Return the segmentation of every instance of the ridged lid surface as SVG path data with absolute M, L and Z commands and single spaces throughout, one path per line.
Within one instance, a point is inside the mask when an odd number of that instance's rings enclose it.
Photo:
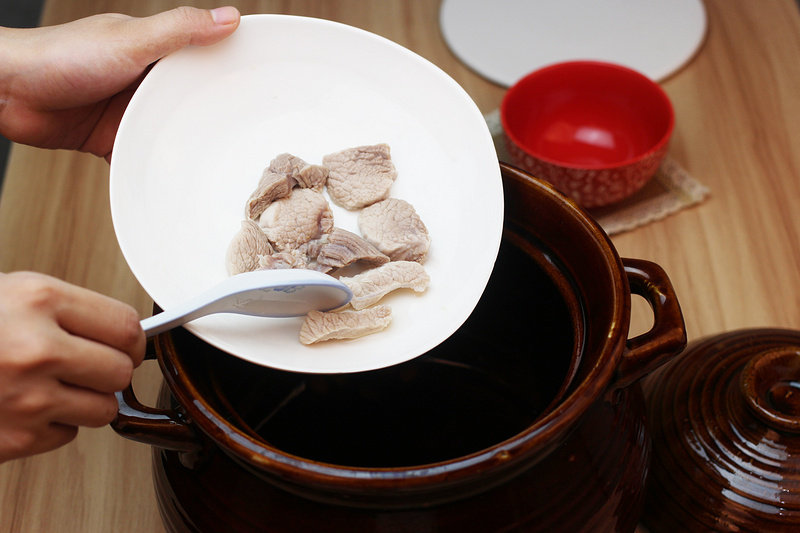
M 644 521 L 651 531 L 800 531 L 800 332 L 780 329 L 746 329 L 706 338 L 692 343 L 680 357 L 646 380 L 648 414 L 654 445 Z

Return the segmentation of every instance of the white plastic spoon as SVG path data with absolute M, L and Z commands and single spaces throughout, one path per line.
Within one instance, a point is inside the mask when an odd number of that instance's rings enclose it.
M 141 325 L 147 336 L 150 337 L 211 313 L 233 313 L 269 317 L 287 317 L 302 316 L 313 310 L 325 311 L 337 308 L 348 303 L 353 295 L 348 287 L 333 277 L 316 271 L 299 269 L 280 269 L 276 270 L 261 270 L 232 276 L 211 289 L 175 307 L 141 321 Z

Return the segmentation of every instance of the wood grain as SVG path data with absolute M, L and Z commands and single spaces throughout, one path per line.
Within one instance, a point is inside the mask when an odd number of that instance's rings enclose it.
M 690 338 L 750 326 L 800 327 L 800 95 L 800 16 L 794 0 L 706 0 L 710 29 L 702 49 L 690 64 L 662 84 L 675 105 L 677 122 L 669 153 L 696 178 L 711 189 L 711 197 L 702 204 L 612 239 L 622 256 L 654 260 L 669 273 L 683 308 Z M 85 154 L 13 146 L 0 205 L 0 271 L 37 270 L 107 294 L 134 305 L 145 316 L 152 304 L 128 269 L 115 240 L 108 207 L 108 167 L 104 161 Z M 152 488 L 148 447 L 119 438 L 108 428 L 81 431 L 76 441 L 54 452 L 0 465 L 0 533 L 41 532 L 163 532 Z M 231 1 L 244 13 L 282 13 L 327 18 L 370 30 L 416 51 L 456 78 L 485 113 L 497 107 L 505 90 L 483 79 L 461 64 L 444 45 L 438 26 L 439 0 L 243 1 Z M 143 16 L 177 6 L 179 2 L 154 0 L 48 0 L 41 24 L 49 26 L 104 11 Z M 156 364 L 149 362 L 136 372 L 135 385 L 142 400 L 152 403 L 161 378 Z M 632 331 L 644 331 L 652 320 L 644 304 L 636 303 Z M 210 8 L 218 4 L 199 0 L 180 3 Z

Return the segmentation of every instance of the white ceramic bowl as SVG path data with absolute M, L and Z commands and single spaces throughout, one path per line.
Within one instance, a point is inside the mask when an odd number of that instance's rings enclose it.
M 499 166 L 490 133 L 477 106 L 456 82 L 429 62 L 397 44 L 362 30 L 329 21 L 280 15 L 246 15 L 233 36 L 212 47 L 190 47 L 163 59 L 151 70 L 132 99 L 119 128 L 111 165 L 111 211 L 119 243 L 134 275 L 158 305 L 166 309 L 225 278 L 224 254 L 243 217 L 243 205 L 271 158 L 287 151 L 315 164 L 326 154 L 357 145 L 388 142 L 399 174 L 390 194 L 413 204 L 431 234 L 432 244 L 425 266 L 432 279 L 429 290 L 421 296 L 402 290 L 385 300 L 393 308 L 393 322 L 386 331 L 361 339 L 302 346 L 297 339 L 301 319 L 266 319 L 233 315 L 214 315 L 185 326 L 210 344 L 250 361 L 280 369 L 309 372 L 343 372 L 383 367 L 420 355 L 443 341 L 466 320 L 483 292 L 495 260 L 502 232 L 503 200 Z M 356 214 L 334 207 L 335 225 L 357 232 Z

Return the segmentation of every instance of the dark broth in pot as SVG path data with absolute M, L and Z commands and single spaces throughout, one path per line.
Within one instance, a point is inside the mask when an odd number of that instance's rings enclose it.
M 218 352 L 197 340 L 176 341 L 179 350 L 196 352 L 186 357 L 197 362 L 187 363 L 212 379 L 204 394 L 220 413 L 242 430 L 284 452 L 320 462 L 357 467 L 397 467 L 419 465 L 446 460 L 473 453 L 511 437 L 527 428 L 564 390 L 578 362 L 583 338 L 581 308 L 566 272 L 560 263 L 530 236 L 507 228 L 487 290 L 466 323 L 441 345 L 412 361 L 380 370 L 351 374 L 323 375 L 291 373 L 260 367 Z

